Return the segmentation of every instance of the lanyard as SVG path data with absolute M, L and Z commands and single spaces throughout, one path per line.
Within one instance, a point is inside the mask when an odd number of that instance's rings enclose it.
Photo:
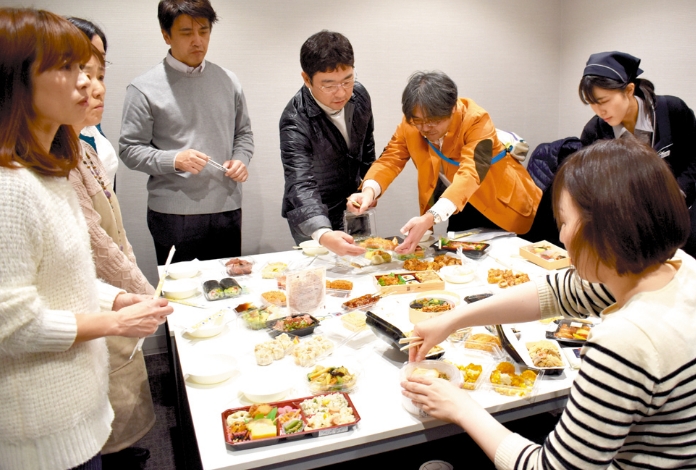
M 441 159 L 453 165 L 457 166 L 461 165 L 457 162 L 447 157 L 435 146 L 424 136 L 423 137 L 429 145 L 436 153 Z M 491 165 L 494 164 L 503 158 L 507 153 L 508 149 L 505 149 L 493 157 L 491 161 Z

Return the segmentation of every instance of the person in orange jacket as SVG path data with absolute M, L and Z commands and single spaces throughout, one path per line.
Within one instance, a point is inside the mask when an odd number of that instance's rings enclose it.
M 542 193 L 534 183 L 526 169 L 510 155 L 497 137 L 496 130 L 488 113 L 469 98 L 459 98 L 456 84 L 444 72 L 415 72 L 410 78 L 402 96 L 402 109 L 404 117 L 381 156 L 371 165 L 359 192 L 352 195 L 346 209 L 359 215 L 372 206 L 404 168 L 411 159 L 418 170 L 418 183 L 420 215 L 409 220 L 400 231 L 408 237 L 394 250 L 399 253 L 413 253 L 425 231 L 436 224 L 449 220 L 448 231 L 458 231 L 476 227 L 497 228 L 520 234 L 526 233 L 531 227 Z

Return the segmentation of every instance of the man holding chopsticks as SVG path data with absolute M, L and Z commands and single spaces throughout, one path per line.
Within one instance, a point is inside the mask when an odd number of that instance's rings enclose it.
M 209 0 L 160 0 L 158 7 L 158 16 L 164 40 L 171 48 L 163 61 L 136 79 L 128 86 L 124 105 L 120 143 L 120 157 L 128 167 L 148 174 L 148 225 L 154 240 L 158 264 L 164 264 L 171 246 L 177 246 L 174 262 L 195 259 L 205 260 L 241 255 L 242 192 L 241 185 L 248 177 L 247 167 L 254 151 L 253 139 L 247 107 L 239 80 L 232 72 L 205 60 L 213 24 L 218 20 Z

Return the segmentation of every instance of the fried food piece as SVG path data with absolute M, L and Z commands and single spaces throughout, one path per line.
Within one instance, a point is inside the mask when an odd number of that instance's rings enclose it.
M 470 335 L 464 345 L 465 348 L 472 349 L 481 350 L 486 351 L 491 353 L 495 352 L 496 347 L 501 347 L 501 343 L 498 337 L 489 334 L 483 333 L 478 333 L 476 334 Z
M 420 282 L 437 281 L 441 281 L 441 279 L 438 274 L 431 271 L 422 271 L 424 272 L 419 272 L 415 273 L 415 275 L 416 279 Z
M 424 271 L 429 269 L 429 262 L 419 259 L 413 258 L 405 261 L 403 266 L 405 270 L 414 271 Z
M 285 293 L 281 291 L 270 291 L 260 294 L 268 303 L 279 306 L 284 307 L 287 299 Z
M 328 281 L 327 279 L 327 288 L 342 290 L 352 290 L 353 286 L 353 282 L 346 280 L 340 280 Z
M 359 246 L 372 249 L 389 250 L 394 250 L 398 244 L 398 240 L 395 238 L 391 240 L 379 237 L 371 237 L 366 239 L 359 243 Z
M 554 343 L 544 340 L 533 342 L 531 342 L 526 345 L 533 363 L 537 367 L 562 367 L 563 363 L 560 352 Z
M 501 288 L 505 288 L 531 281 L 527 273 L 515 273 L 511 270 L 503 270 L 492 268 L 488 270 L 487 280 L 489 284 L 497 284 Z
M 499 363 L 496 369 L 502 373 L 511 375 L 515 373 L 516 370 L 514 365 L 509 362 L 505 361 L 500 363 Z

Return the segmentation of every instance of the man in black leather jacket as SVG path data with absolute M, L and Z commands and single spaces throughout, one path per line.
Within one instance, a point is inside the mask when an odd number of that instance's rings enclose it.
M 374 127 L 370 96 L 363 86 L 355 80 L 353 49 L 349 41 L 341 34 L 324 30 L 311 36 L 301 47 L 301 62 L 304 85 L 289 102 L 280 118 L 280 146 L 285 178 L 285 187 L 281 215 L 287 219 L 295 243 L 313 239 L 338 255 L 363 253 L 364 249 L 354 245 L 352 237 L 343 232 L 343 216 L 346 206 L 346 198 L 356 191 L 363 177 L 375 159 L 373 131 Z

